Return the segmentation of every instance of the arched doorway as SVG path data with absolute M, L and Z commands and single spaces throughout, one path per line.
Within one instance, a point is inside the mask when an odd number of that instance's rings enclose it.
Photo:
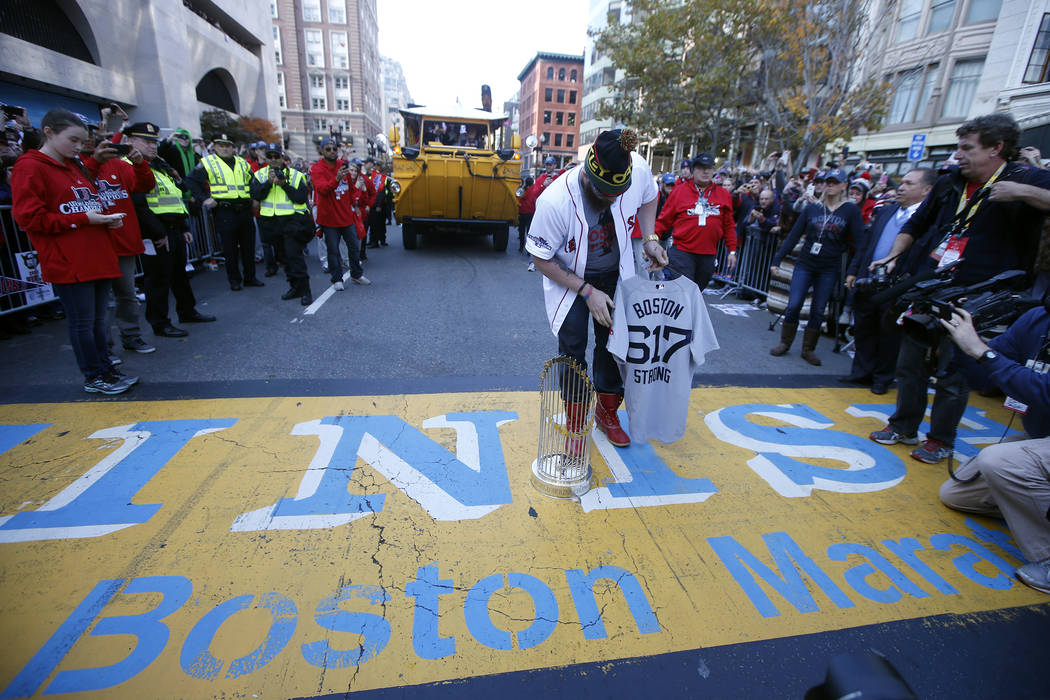
M 224 69 L 216 68 L 205 74 L 198 83 L 196 87 L 197 100 L 208 105 L 233 113 L 239 113 L 239 99 L 236 84 L 231 74 Z

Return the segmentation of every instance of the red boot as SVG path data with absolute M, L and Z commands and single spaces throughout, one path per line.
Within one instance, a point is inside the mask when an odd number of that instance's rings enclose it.
M 566 429 L 568 433 L 565 443 L 565 452 L 570 458 L 578 460 L 584 456 L 586 444 L 585 421 L 587 410 L 587 403 L 566 402 L 565 406 L 566 412 Z
M 596 427 L 604 433 L 612 444 L 618 447 L 625 447 L 630 445 L 630 439 L 619 423 L 617 412 L 623 398 L 623 394 L 598 393 L 595 414 Z

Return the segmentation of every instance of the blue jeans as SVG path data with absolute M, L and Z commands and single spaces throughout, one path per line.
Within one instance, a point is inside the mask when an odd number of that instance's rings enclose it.
M 623 380 L 615 360 L 607 349 L 608 338 L 610 329 L 594 321 L 584 299 L 577 295 L 558 333 L 559 354 L 571 356 L 586 370 L 587 364 L 585 357 L 588 343 L 588 321 L 593 326 L 594 336 L 593 365 L 594 369 L 593 376 L 596 390 L 601 393 L 623 394 Z M 614 299 L 619 273 L 618 269 L 610 272 L 595 274 L 584 274 L 585 281 Z M 570 396 L 566 400 L 573 400 Z
M 809 316 L 806 329 L 819 329 L 823 321 L 825 308 L 839 278 L 839 268 L 835 267 L 825 270 L 814 270 L 796 263 L 792 277 L 789 295 L 789 299 L 785 312 L 784 319 L 785 323 L 797 323 L 808 292 L 813 291 Z
M 86 282 L 67 284 L 54 283 L 54 288 L 65 310 L 71 344 L 79 367 L 86 379 L 90 380 L 101 374 L 109 368 L 108 358 L 109 354 L 106 330 L 106 311 L 112 280 L 104 279 Z
M 339 247 L 340 238 L 345 242 L 347 247 L 349 263 L 352 278 L 357 279 L 363 275 L 363 270 L 360 264 L 357 234 L 356 228 L 352 226 L 336 227 L 322 226 L 327 250 L 329 275 L 332 283 L 341 281 L 343 275 L 342 262 Z

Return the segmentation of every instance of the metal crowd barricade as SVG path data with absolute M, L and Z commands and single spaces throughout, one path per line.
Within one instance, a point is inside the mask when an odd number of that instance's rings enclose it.
M 48 303 L 56 299 L 52 286 L 42 279 L 38 257 L 26 233 L 14 222 L 10 205 L 2 205 L 0 209 L 0 234 L 2 238 L 0 245 L 0 316 Z M 193 240 L 188 246 L 187 260 L 198 269 L 205 267 L 216 269 L 219 262 L 223 262 L 221 239 L 217 232 L 210 212 L 190 214 L 189 223 Z M 136 279 L 142 278 L 141 261 L 136 262 Z
M 737 262 L 735 269 L 731 272 L 728 263 L 728 251 L 723 241 L 719 242 L 716 257 L 715 273 L 712 278 L 725 284 L 721 291 L 721 298 L 733 293 L 748 292 L 761 299 L 766 298 L 770 280 L 770 269 L 771 263 L 780 244 L 780 238 L 771 235 L 767 236 L 748 234 L 738 243 Z
M 29 241 L 27 234 L 14 223 L 10 205 L 0 206 L 0 234 L 4 240 L 0 244 L 0 316 L 45 304 L 56 299 L 52 286 L 42 279 L 38 256 Z

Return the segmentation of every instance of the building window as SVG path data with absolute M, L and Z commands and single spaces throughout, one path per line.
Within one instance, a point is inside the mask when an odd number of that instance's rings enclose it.
M 573 90 L 569 92 L 569 104 L 576 104 L 577 98 L 577 91 Z
M 286 94 L 283 72 L 277 72 L 276 76 L 278 89 L 278 101 L 281 108 L 286 108 Z
M 313 96 L 311 99 L 311 110 L 327 110 L 327 101 L 325 97 Z
M 933 0 L 927 32 L 929 34 L 940 32 L 946 30 L 951 26 L 955 8 L 955 0 Z
M 1023 83 L 1038 83 L 1047 82 L 1050 77 L 1047 70 L 1050 65 L 1050 13 L 1045 13 L 1043 17 L 1023 79 Z
M 543 132 L 541 141 L 543 145 L 549 145 L 550 143 L 550 133 L 548 132 Z
M 337 90 L 345 90 L 349 89 L 349 78 L 346 76 L 335 76 L 333 80 L 334 88 Z
M 984 64 L 984 58 L 977 59 L 957 61 L 952 68 L 950 81 L 941 114 L 941 118 L 954 117 L 963 118 L 967 116 L 972 105 Z
M 306 44 L 307 65 L 311 67 L 325 67 L 324 54 L 324 50 L 321 31 L 308 29 L 304 32 Z
M 350 103 L 349 99 L 345 98 L 335 98 L 335 109 L 338 111 L 350 111 Z
M 545 101 L 547 102 L 551 102 L 553 98 L 553 89 L 551 88 L 546 88 L 545 91 Z
M 309 82 L 311 90 L 315 90 L 318 89 L 323 90 L 324 88 L 325 76 L 322 74 L 311 74 L 309 77 Z
M 303 17 L 305 21 L 316 22 L 321 22 L 321 9 L 320 0 L 302 0 L 302 5 Z
M 922 120 L 925 116 L 925 110 L 939 75 L 939 68 L 936 63 L 930 66 L 900 73 L 896 77 L 896 86 L 887 120 L 887 124 L 907 123 Z
M 273 28 L 273 32 L 275 55 L 275 61 L 277 65 L 282 65 L 282 53 L 280 32 L 278 26 L 274 25 Z
M 917 37 L 920 18 L 923 5 L 923 0 L 901 0 L 897 25 L 897 42 L 903 42 Z
M 548 124 L 552 123 L 551 122 L 551 118 L 552 112 L 548 110 L 544 111 L 543 119 L 543 123 Z
M 997 19 L 999 15 L 1001 7 L 1001 0 L 972 0 L 967 15 L 966 23 L 969 24 Z
M 270 4 L 271 14 L 272 18 L 278 18 L 278 7 L 277 0 L 270 0 Z
M 560 103 L 564 103 L 565 99 L 565 91 L 564 89 L 561 89 L 557 90 L 557 102 Z
M 548 67 L 547 72 L 547 78 L 548 80 L 552 80 L 554 76 L 554 68 L 552 67 Z
M 322 131 L 326 129 L 326 123 L 324 119 L 313 119 L 313 131 Z
M 281 126 L 282 130 L 286 130 L 288 128 L 287 123 L 287 119 L 284 115 L 281 118 Z
M 346 24 L 346 9 L 345 0 L 328 0 L 328 8 L 329 22 L 335 24 Z
M 577 69 L 573 69 L 571 72 L 570 77 L 570 82 L 574 83 L 577 82 L 578 77 L 578 73 Z
M 560 81 L 564 81 L 566 77 L 566 71 L 564 68 L 560 68 L 558 72 L 558 80 Z
M 574 146 L 574 136 L 573 134 L 569 134 L 567 135 L 566 136 L 566 147 L 571 148 Z
M 562 138 L 564 136 L 560 133 L 556 133 L 554 137 L 554 143 L 555 147 L 561 147 L 562 145 Z
M 332 63 L 334 68 L 348 69 L 349 65 L 347 39 L 347 33 L 334 31 L 330 33 Z
M 576 114 L 573 112 L 569 112 L 567 115 L 567 126 L 575 126 L 576 122 Z

